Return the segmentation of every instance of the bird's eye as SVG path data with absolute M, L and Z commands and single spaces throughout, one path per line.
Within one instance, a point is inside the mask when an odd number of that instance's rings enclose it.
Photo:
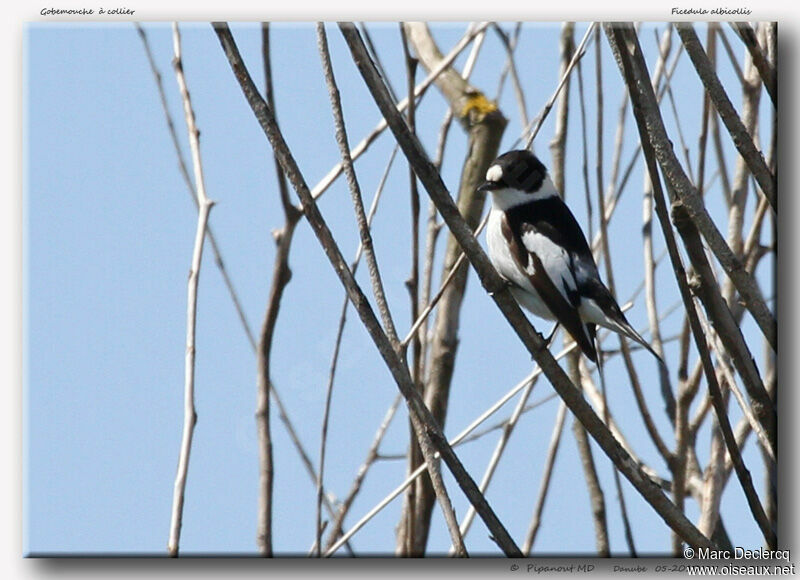
M 500 165 L 492 165 L 487 171 L 486 176 L 486 180 L 490 182 L 497 182 L 501 180 L 503 176 L 503 172 Z

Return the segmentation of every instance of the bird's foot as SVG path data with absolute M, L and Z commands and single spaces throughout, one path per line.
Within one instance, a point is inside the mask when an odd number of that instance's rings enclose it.
M 545 350 L 548 350 L 553 333 L 552 333 L 546 338 L 541 332 L 535 331 L 541 341 L 541 345 L 536 350 L 537 353 L 541 352 Z M 533 353 L 531 356 L 532 361 L 536 362 L 536 357 Z
M 550 333 L 545 340 L 545 341 L 548 346 L 551 344 L 552 340 L 555 335 L 559 325 L 560 324 L 556 323 Z
M 503 279 L 502 281 L 502 285 L 500 289 L 496 291 L 488 291 L 488 295 L 493 298 L 498 292 L 502 292 L 503 290 L 511 288 L 513 284 L 508 280 Z

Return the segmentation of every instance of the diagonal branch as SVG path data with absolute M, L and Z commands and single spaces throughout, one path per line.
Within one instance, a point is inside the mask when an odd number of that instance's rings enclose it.
M 218 22 L 213 25 L 227 59 L 249 105 L 278 157 L 285 172 L 301 200 L 304 214 L 346 290 L 357 312 L 407 403 L 429 470 L 434 469 L 433 448 L 438 451 L 469 500 L 476 508 L 493 535 L 494 540 L 508 556 L 519 556 L 520 552 L 509 535 L 444 437 L 440 429 L 414 388 L 409 372 L 384 332 L 366 297 L 347 266 L 342 254 L 317 206 L 305 181 L 282 135 L 276 125 L 272 112 L 257 90 L 243 61 L 227 24 Z M 395 114 L 400 115 L 386 92 L 386 103 Z M 359 44 L 363 57 L 369 60 L 366 50 L 359 36 Z M 351 25 L 339 25 L 352 34 L 358 34 Z
M 735 30 L 744 43 L 763 82 L 766 90 L 774 106 L 777 107 L 777 74 L 775 69 L 767 59 L 758 41 L 754 30 L 748 22 L 729 22 L 730 26 Z
M 442 60 L 435 69 L 430 72 L 426 78 L 415 87 L 414 96 L 418 101 L 434 81 L 456 60 L 461 53 L 476 37 L 481 39 L 481 35 L 489 25 L 487 21 L 468 31 L 464 36 Z M 381 119 L 373 130 L 350 151 L 351 159 L 356 160 L 381 133 L 388 127 L 385 119 Z M 340 161 L 317 183 L 311 191 L 315 200 L 321 196 L 342 173 L 344 165 Z M 397 110 L 402 112 L 408 107 L 409 99 L 405 98 L 397 104 Z
M 665 130 L 660 116 L 637 36 L 630 25 L 617 24 L 611 25 L 606 24 L 606 33 L 630 93 L 643 151 L 653 187 L 657 213 L 667 244 L 681 295 L 687 307 L 687 315 L 707 380 L 709 392 L 725 442 L 732 459 L 752 513 L 769 545 L 775 545 L 776 536 L 767 519 L 752 483 L 751 477 L 743 462 L 727 416 L 726 409 L 706 341 L 691 294 L 686 274 L 680 261 L 676 242 L 672 233 L 656 164 L 656 157 L 660 162 L 664 150 L 668 149 Z M 673 206 L 673 211 L 682 211 L 683 205 Z
M 384 335 L 389 341 L 402 368 L 408 371 L 386 300 L 364 208 L 361 193 L 350 156 L 348 142 L 339 93 L 335 80 L 327 42 L 324 24 L 320 22 L 317 26 L 318 45 L 322 60 L 324 74 L 330 97 L 334 120 L 336 138 L 343 160 L 343 166 L 355 208 L 359 232 L 373 286 L 373 290 L 384 325 Z M 466 555 L 466 550 L 458 528 L 458 524 L 430 445 L 421 441 L 420 448 L 425 459 L 430 467 L 429 472 L 431 476 L 433 488 L 442 508 L 447 525 L 460 556 Z M 419 429 L 420 425 L 418 418 L 411 418 L 415 428 Z
M 478 226 L 485 203 L 485 193 L 476 190 L 490 164 L 497 156 L 501 138 L 507 122 L 496 106 L 452 67 L 447 67 L 436 79 L 436 85 L 446 99 L 455 117 L 469 134 L 468 155 L 462 170 L 457 200 L 459 212 L 473 229 Z M 453 236 L 448 236 L 444 259 L 443 272 L 453 272 L 452 281 L 445 286 L 438 307 L 430 343 L 430 362 L 424 400 L 440 426 L 444 426 L 458 345 L 461 303 L 466 289 L 468 268 L 465 261 L 459 262 L 461 249 Z M 418 22 L 403 23 L 404 30 L 422 65 L 429 71 L 438 69 L 443 59 L 426 24 Z M 428 478 L 424 476 L 415 486 L 416 501 L 415 512 L 415 553 L 423 553 L 426 545 L 433 499 Z
M 333 522 L 327 543 L 328 547 L 340 536 L 344 519 L 357 494 L 369 468 L 377 457 L 377 449 L 385 431 L 399 403 L 400 395 L 398 395 L 387 413 L 386 417 L 368 453 L 367 458 L 359 471 L 348 495 L 343 501 L 340 507 L 333 516 Z M 345 293 L 341 307 L 328 381 L 327 390 L 331 391 L 335 376 L 340 348 L 347 316 L 347 308 L 349 304 L 347 293 Z M 398 148 L 394 146 L 389 161 L 379 183 L 367 216 L 367 224 L 370 228 L 384 189 L 389 172 L 393 164 Z M 350 268 L 354 275 L 358 267 L 363 251 L 363 247 L 360 243 Z
M 435 167 L 428 158 L 420 142 L 410 131 L 404 120 L 394 106 L 382 80 L 369 59 L 362 41 L 352 25 L 339 24 L 361 74 L 408 160 L 415 168 L 417 174 L 450 230 L 466 253 L 485 288 L 562 399 L 585 427 L 605 453 L 667 524 L 694 546 L 710 547 L 714 546 L 674 505 L 632 459 L 611 434 L 549 352 L 542 336 L 532 327 L 477 241 L 452 200 Z
M 748 309 L 772 347 L 776 350 L 776 325 L 775 318 L 768 308 L 755 281 L 732 251 L 709 215 L 695 187 L 689 180 L 676 158 L 663 126 L 660 114 L 646 118 L 650 133 L 657 131 L 660 137 L 654 144 L 654 150 L 665 177 L 684 205 L 686 210 L 712 251 L 739 292 Z M 697 58 L 698 47 L 710 68 L 708 58 L 699 43 L 693 29 L 676 24 L 681 36 L 689 38 L 683 43 L 688 53 L 691 48 Z M 717 82 L 716 74 L 710 70 Z M 749 143 L 753 146 L 748 134 Z M 711 93 L 713 101 L 715 93 Z M 741 124 L 737 115 L 736 120 Z
M 697 72 L 722 120 L 729 132 L 738 151 L 746 161 L 755 178 L 774 211 L 777 211 L 776 186 L 775 177 L 767 166 L 762 154 L 756 147 L 751 136 L 748 132 L 734 108 L 711 63 L 697 36 L 691 23 L 675 23 L 676 28 L 686 50 L 695 67 Z

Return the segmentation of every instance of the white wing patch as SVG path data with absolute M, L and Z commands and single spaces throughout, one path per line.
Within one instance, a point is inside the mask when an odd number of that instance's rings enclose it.
M 570 265 L 570 258 L 568 252 L 544 235 L 533 231 L 527 231 L 521 237 L 523 244 L 528 252 L 534 253 L 538 256 L 547 275 L 568 303 L 572 303 L 569 296 L 577 290 L 577 284 Z M 534 275 L 533 261 L 529 261 L 526 269 L 529 274 Z
M 501 275 L 505 279 L 512 283 L 511 291 L 517 301 L 525 308 L 537 316 L 549 320 L 554 320 L 554 317 L 531 283 L 526 273 L 519 268 L 502 233 L 503 212 L 495 209 L 491 211 L 486 230 L 486 238 L 491 262 Z

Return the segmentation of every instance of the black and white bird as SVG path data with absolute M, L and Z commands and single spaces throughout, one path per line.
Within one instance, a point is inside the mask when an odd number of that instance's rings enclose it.
M 490 260 L 503 278 L 508 281 L 512 294 L 520 305 L 539 317 L 556 321 L 564 327 L 591 361 L 597 362 L 596 340 L 596 325 L 603 326 L 638 342 L 661 361 L 659 356 L 628 322 L 613 296 L 600 279 L 599 273 L 585 236 L 574 216 L 558 194 L 545 166 L 534 154 L 527 150 L 512 150 L 501 155 L 492 163 L 479 190 L 491 192 L 493 205 L 488 221 L 486 234 Z

